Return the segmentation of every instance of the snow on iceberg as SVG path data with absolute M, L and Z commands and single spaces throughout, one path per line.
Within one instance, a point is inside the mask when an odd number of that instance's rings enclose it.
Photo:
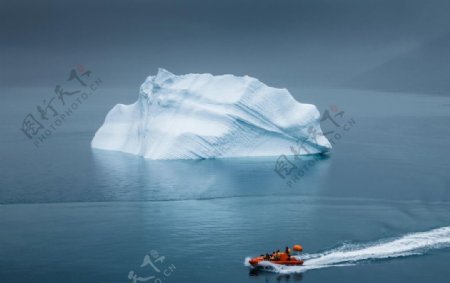
M 330 143 L 322 133 L 319 122 L 320 114 L 315 105 L 298 103 L 286 89 L 272 88 L 249 76 L 239 77 L 232 75 L 190 74 L 178 76 L 160 68 L 156 76 L 149 76 L 141 86 L 138 100 L 132 105 L 117 104 L 107 115 L 104 123 L 96 133 L 91 143 L 93 148 L 118 151 L 141 156 L 150 159 L 193 159 L 262 156 L 273 156 L 291 153 L 290 147 L 295 145 L 300 140 L 304 140 L 303 145 L 299 150 L 299 154 L 310 154 L 328 152 L 331 148 Z

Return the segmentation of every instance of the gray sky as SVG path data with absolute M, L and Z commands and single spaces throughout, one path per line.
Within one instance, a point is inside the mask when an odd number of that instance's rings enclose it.
M 111 86 L 139 86 L 147 75 L 154 74 L 159 66 L 178 74 L 193 72 L 230 73 L 239 75 L 248 74 L 274 86 L 341 86 L 352 85 L 356 78 L 358 87 L 373 87 L 373 81 L 382 81 L 381 74 L 385 71 L 375 71 L 386 66 L 396 74 L 404 72 L 396 63 L 400 58 L 415 57 L 406 60 L 415 61 L 417 56 L 426 56 L 427 48 L 440 51 L 425 63 L 422 59 L 416 64 L 424 64 L 448 57 L 447 41 L 438 40 L 450 35 L 450 2 L 443 0 L 422 1 L 412 0 L 381 0 L 377 1 L 361 0 L 284 0 L 172 1 L 168 0 L 80 1 L 48 1 L 0 0 L 0 86 L 52 86 L 64 76 L 68 69 L 78 64 L 83 64 L 97 73 Z M 444 75 L 447 65 L 443 64 L 432 76 Z M 400 83 L 400 88 L 409 80 L 408 76 Z M 429 48 L 436 42 L 444 46 Z M 423 77 L 423 73 L 413 75 Z

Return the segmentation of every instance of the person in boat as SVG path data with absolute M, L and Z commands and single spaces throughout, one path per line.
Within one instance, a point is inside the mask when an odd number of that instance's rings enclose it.
M 287 255 L 287 260 L 290 261 L 291 259 L 291 253 L 290 255 L 291 251 L 290 248 L 287 246 L 286 245 L 285 252 Z
M 280 260 L 280 250 L 276 250 L 278 251 L 274 252 L 273 256 L 273 260 Z
M 270 256 L 267 252 L 264 257 L 264 260 L 270 260 Z
M 276 261 L 278 260 L 278 253 L 275 251 L 273 254 L 273 260 Z
M 288 256 L 289 256 L 291 252 L 290 248 L 287 246 L 286 245 L 285 252 Z

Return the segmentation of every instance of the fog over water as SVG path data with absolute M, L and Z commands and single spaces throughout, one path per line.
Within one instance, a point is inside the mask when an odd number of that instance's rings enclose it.
M 0 5 L 0 86 L 53 86 L 66 70 L 77 64 L 83 64 L 102 75 L 109 86 L 125 86 L 136 87 L 159 67 L 163 67 L 176 74 L 194 72 L 229 73 L 254 76 L 271 85 L 290 88 L 297 86 L 329 86 L 352 87 L 414 92 L 415 88 L 422 92 L 448 92 L 449 65 L 450 5 L 446 0 L 421 1 L 405 0 L 357 1 L 353 0 L 253 1 L 244 0 L 216 1 L 146 1 L 142 0 L 120 1 L 42 1 L 36 2 L 4 0 Z

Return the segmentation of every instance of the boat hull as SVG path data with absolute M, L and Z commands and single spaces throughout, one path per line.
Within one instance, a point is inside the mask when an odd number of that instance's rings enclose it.
M 273 264 L 283 265 L 288 266 L 298 266 L 303 265 L 304 261 L 299 259 L 291 258 L 290 260 L 284 259 L 286 260 L 266 260 L 262 257 L 257 257 L 249 260 L 249 264 L 253 266 L 256 266 L 263 262 L 269 262 Z

